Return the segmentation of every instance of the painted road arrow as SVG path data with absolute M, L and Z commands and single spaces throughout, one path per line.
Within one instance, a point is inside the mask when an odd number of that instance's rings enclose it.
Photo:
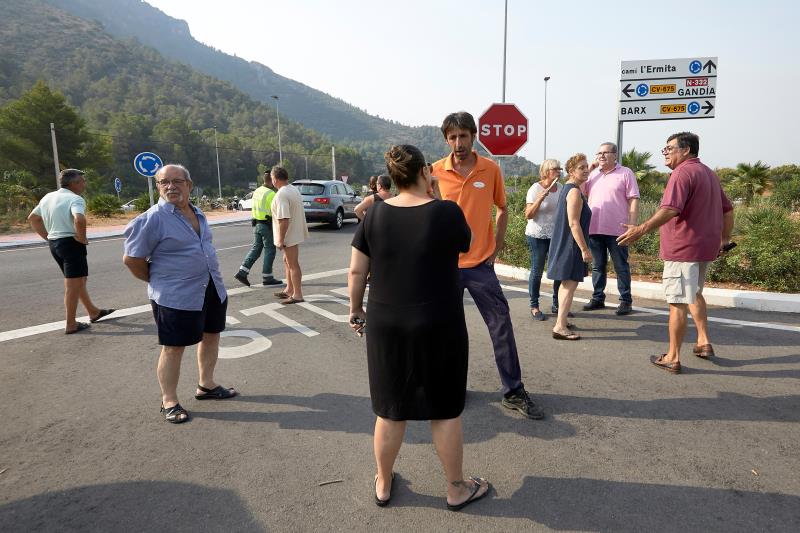
M 631 93 L 634 91 L 631 87 L 632 86 L 629 82 L 622 90 L 621 88 L 622 93 L 624 94 L 626 98 L 630 98 Z
M 709 59 L 703 66 L 703 68 L 707 70 L 709 74 L 711 73 L 712 69 L 712 67 L 715 71 L 717 67 L 713 60 Z
M 706 110 L 705 115 L 707 115 L 714 109 L 714 105 L 708 100 L 705 101 L 706 105 L 705 105 L 700 108 Z

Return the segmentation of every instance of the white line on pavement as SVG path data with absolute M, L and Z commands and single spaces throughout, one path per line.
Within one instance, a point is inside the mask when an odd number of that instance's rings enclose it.
M 37 325 L 19 329 L 0 332 L 0 342 L 12 340 L 65 329 L 65 321 L 60 321 Z M 152 307 L 148 304 L 118 310 L 112 315 L 111 319 L 150 312 Z M 347 273 L 349 269 L 341 269 L 321 272 L 304 276 L 303 280 L 308 281 L 330 277 Z M 227 290 L 227 295 L 232 296 L 256 290 L 263 290 L 262 287 L 240 287 Z M 89 321 L 89 316 L 78 317 L 79 321 L 85 322 Z
M 65 329 L 65 320 L 7 331 L 0 333 L 0 342 L 12 340 Z M 709 321 L 735 326 L 754 327 L 800 333 L 800 327 L 791 326 L 780 324 L 756 322 L 710 317 Z M 150 304 L 116 310 L 112 318 L 119 318 L 144 313 L 151 311 Z M 303 280 L 309 281 L 331 277 L 348 273 L 350 269 L 344 268 L 311 274 L 303 276 Z M 252 287 L 237 287 L 227 291 L 229 297 L 252 291 L 265 290 L 260 286 Z M 668 315 L 668 311 L 639 307 L 632 307 L 637 311 L 658 315 Z M 528 293 L 527 289 L 508 285 L 500 285 L 506 291 Z M 89 321 L 89 316 L 78 317 L 78 321 Z M 573 299 L 579 302 L 588 302 L 588 299 L 578 298 Z M 334 289 L 334 292 L 343 293 L 347 289 Z M 617 304 L 607 304 L 614 308 Z M 551 296 L 553 295 L 549 293 L 542 293 Z
M 790 326 L 781 324 L 734 320 L 722 318 L 708 317 L 708 321 L 732 325 L 750 327 L 756 327 L 766 329 L 771 329 L 794 332 L 800 333 L 800 327 Z M 652 309 L 643 307 L 633 306 L 633 310 L 656 315 L 664 315 L 668 316 L 669 312 L 665 310 Z M 502 288 L 513 292 L 522 292 L 527 294 L 528 290 L 523 288 L 505 285 L 501 285 Z M 589 299 L 573 297 L 573 301 L 588 303 Z M 608 303 L 607 306 L 616 308 L 618 304 Z M 552 297 L 551 293 L 542 292 L 542 294 Z

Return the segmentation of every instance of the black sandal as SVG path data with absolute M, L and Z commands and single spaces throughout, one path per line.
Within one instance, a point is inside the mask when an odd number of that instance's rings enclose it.
M 475 486 L 470 495 L 466 500 L 458 504 L 453 504 L 447 503 L 447 509 L 451 511 L 459 511 L 468 505 L 486 496 L 491 489 L 491 483 L 487 482 L 487 489 L 484 493 L 477 495 L 481 487 L 481 481 L 486 481 L 485 479 L 472 477 L 468 479 L 473 482 Z
M 90 324 L 89 324 L 82 322 L 77 322 L 76 328 L 72 330 L 66 331 L 65 329 L 65 334 L 69 335 L 72 334 L 78 333 L 82 331 L 84 331 L 90 328 Z
M 225 388 L 219 385 L 213 389 L 208 389 L 199 385 L 197 387 L 204 394 L 196 394 L 195 397 L 197 400 L 214 399 L 218 400 L 231 398 L 237 396 L 238 392 L 232 388 Z
M 179 403 L 171 407 L 165 408 L 162 402 L 161 408 L 161 412 L 165 413 L 165 420 L 170 423 L 177 424 L 183 423 L 189 420 L 189 414 Z

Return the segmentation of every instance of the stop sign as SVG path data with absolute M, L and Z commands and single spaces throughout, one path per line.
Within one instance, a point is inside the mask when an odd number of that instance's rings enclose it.
M 494 156 L 512 156 L 528 141 L 528 120 L 514 104 L 504 103 L 495 103 L 490 106 L 479 119 L 478 139 L 485 148 Z

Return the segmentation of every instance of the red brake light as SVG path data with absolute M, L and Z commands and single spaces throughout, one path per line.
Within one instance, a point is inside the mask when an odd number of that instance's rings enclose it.
M 319 198 L 314 198 L 313 202 L 321 204 L 328 204 L 330 203 L 330 199 L 327 197 L 317 197 Z

